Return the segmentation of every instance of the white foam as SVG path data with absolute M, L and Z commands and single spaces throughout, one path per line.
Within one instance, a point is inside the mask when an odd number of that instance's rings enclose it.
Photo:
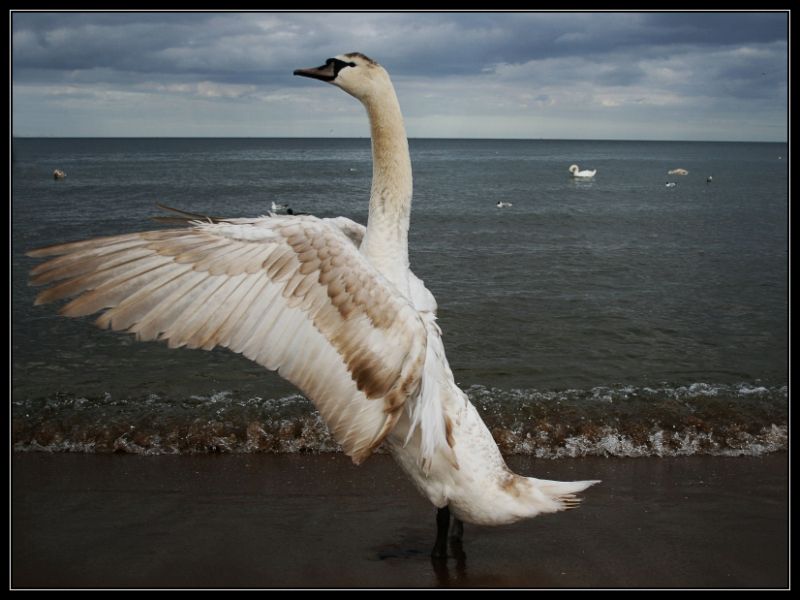
M 468 395 L 482 413 L 490 429 L 498 431 L 502 452 L 548 458 L 591 456 L 685 456 L 699 454 L 732 456 L 764 454 L 788 449 L 788 386 L 770 387 L 756 381 L 733 384 L 695 383 L 683 386 L 668 385 L 640 387 L 629 385 L 598 386 L 581 390 L 498 389 L 479 385 L 468 388 Z M 151 394 L 141 398 L 83 397 L 55 393 L 52 397 L 12 402 L 14 450 L 60 452 L 121 452 L 147 455 L 220 452 L 335 452 L 340 450 L 314 406 L 299 393 L 273 398 L 238 395 L 236 391 L 224 390 L 180 399 Z

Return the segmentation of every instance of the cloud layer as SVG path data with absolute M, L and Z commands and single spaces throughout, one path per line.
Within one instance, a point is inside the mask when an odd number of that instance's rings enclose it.
M 392 74 L 412 137 L 481 137 L 782 140 L 787 139 L 788 84 L 788 16 L 784 13 L 101 13 L 16 13 L 12 14 L 13 127 L 15 135 L 308 136 L 369 135 L 360 107 L 345 95 L 317 83 L 291 77 L 294 68 L 315 65 L 338 53 L 359 50 L 381 62 Z

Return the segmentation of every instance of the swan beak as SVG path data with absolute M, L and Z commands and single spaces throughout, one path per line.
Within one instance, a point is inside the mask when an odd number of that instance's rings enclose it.
M 316 79 L 328 82 L 334 81 L 336 74 L 335 64 L 333 61 L 329 60 L 326 64 L 319 67 L 314 68 L 296 69 L 292 74 Z

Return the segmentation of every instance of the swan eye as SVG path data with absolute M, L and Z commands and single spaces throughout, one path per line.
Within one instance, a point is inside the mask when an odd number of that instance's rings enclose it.
M 346 67 L 357 67 L 356 63 L 352 62 L 346 62 L 339 59 L 331 58 L 326 61 L 326 66 L 333 65 L 333 72 L 334 80 L 341 70 Z

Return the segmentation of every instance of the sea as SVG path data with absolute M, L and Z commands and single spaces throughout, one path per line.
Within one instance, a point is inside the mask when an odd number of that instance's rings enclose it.
M 411 139 L 414 180 L 410 246 L 411 267 L 435 295 L 448 358 L 457 381 L 477 407 L 504 453 L 546 458 L 604 456 L 760 455 L 787 449 L 789 401 L 789 157 L 786 143 Z M 370 139 L 164 139 L 15 138 L 11 147 L 10 406 L 12 446 L 17 451 L 160 454 L 336 452 L 338 448 L 312 404 L 279 376 L 227 350 L 171 350 L 159 342 L 135 342 L 130 335 L 97 329 L 92 317 L 73 319 L 57 316 L 57 305 L 33 306 L 37 289 L 28 285 L 28 271 L 39 262 L 24 253 L 48 244 L 167 227 L 151 218 L 163 214 L 158 203 L 205 215 L 238 217 L 266 215 L 273 202 L 322 217 L 342 215 L 366 224 L 371 175 Z M 574 180 L 567 168 L 598 169 L 593 179 Z M 64 180 L 53 179 L 54 168 L 67 172 Z M 688 175 L 667 174 L 676 167 L 688 170 Z

